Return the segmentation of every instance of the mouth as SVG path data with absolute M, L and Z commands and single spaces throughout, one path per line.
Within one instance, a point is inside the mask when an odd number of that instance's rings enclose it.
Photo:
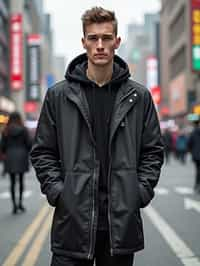
M 105 54 L 95 54 L 94 56 L 100 58 L 108 56 Z

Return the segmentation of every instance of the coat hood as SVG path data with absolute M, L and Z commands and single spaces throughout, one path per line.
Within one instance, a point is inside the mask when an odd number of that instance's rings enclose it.
M 87 84 L 92 82 L 87 78 L 87 77 L 86 73 L 88 61 L 87 54 L 85 53 L 80 55 L 73 60 L 72 60 L 67 69 L 65 76 L 66 79 L 75 82 L 81 83 L 85 83 Z M 114 62 L 113 73 L 111 81 L 108 83 L 113 84 L 117 84 L 122 82 L 126 80 L 130 75 L 128 66 L 119 56 L 115 55 L 114 58 Z

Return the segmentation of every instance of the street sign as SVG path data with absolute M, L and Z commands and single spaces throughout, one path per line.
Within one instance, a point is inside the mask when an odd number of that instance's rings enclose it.
M 198 0 L 191 0 L 191 41 L 191 50 L 192 48 L 191 55 L 192 71 L 200 71 L 200 1 Z
M 23 89 L 23 39 L 23 25 L 22 27 L 23 22 L 22 18 L 22 14 L 12 14 L 10 20 L 10 86 L 12 90 L 19 90 Z

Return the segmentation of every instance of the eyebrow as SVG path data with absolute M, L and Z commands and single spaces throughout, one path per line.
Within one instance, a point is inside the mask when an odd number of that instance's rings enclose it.
M 85 36 L 112 36 L 115 34 L 111 33 L 107 33 L 99 34 L 93 33 L 89 33 Z

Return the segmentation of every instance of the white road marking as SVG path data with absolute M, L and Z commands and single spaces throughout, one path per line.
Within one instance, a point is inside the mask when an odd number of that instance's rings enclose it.
M 4 192 L 0 193 L 0 198 L 2 199 L 6 199 L 10 198 L 10 193 L 6 191 L 7 192 Z
M 185 266 L 200 266 L 200 260 L 195 255 L 193 252 L 186 244 L 177 234 L 174 230 L 159 214 L 153 207 L 149 206 L 145 209 L 144 210 L 145 214 L 149 217 L 152 222 L 157 229 L 168 244 L 169 246 L 172 250 Z
M 184 206 L 186 210 L 194 209 L 195 210 L 200 213 L 200 201 L 192 200 L 194 199 L 185 198 L 184 201 Z
M 6 191 L 1 193 L 0 194 L 0 199 L 6 199 L 10 198 L 10 192 Z M 23 195 L 24 197 L 25 198 L 31 197 L 30 196 L 34 193 L 30 190 L 26 190 Z
M 184 195 L 192 195 L 194 192 L 192 188 L 188 187 L 175 187 L 174 190 L 178 193 Z
M 159 187 L 155 188 L 155 193 L 158 195 L 168 195 L 169 194 L 169 190 L 163 187 Z

